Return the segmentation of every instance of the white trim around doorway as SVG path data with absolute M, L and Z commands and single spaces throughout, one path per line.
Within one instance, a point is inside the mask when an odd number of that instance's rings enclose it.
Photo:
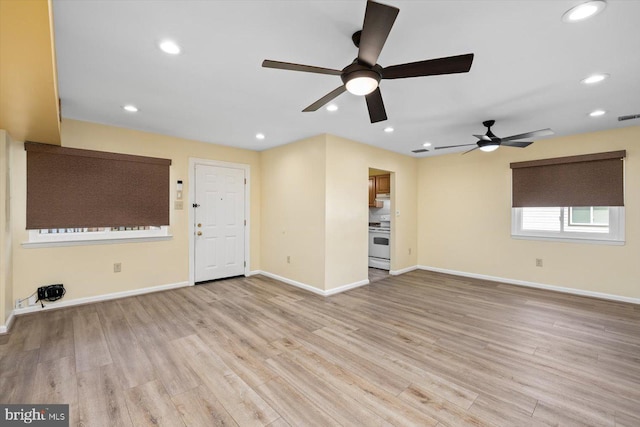
M 188 199 L 186 204 L 188 211 L 189 254 L 189 285 L 195 285 L 195 273 L 194 269 L 195 257 L 194 245 L 195 241 L 194 213 L 192 205 L 195 195 L 195 165 L 204 165 L 229 168 L 240 169 L 244 170 L 246 182 L 245 189 L 245 207 L 244 216 L 246 221 L 245 232 L 245 251 L 244 256 L 245 260 L 244 275 L 249 277 L 250 273 L 250 235 L 251 226 L 250 215 L 250 181 L 250 165 L 215 160 L 196 158 L 189 158 L 189 164 Z

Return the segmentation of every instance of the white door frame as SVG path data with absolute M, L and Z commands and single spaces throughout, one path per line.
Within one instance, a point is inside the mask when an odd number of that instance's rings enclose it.
M 246 220 L 244 248 L 244 255 L 246 263 L 244 267 L 244 275 L 248 277 L 250 269 L 250 171 L 250 165 L 246 164 L 234 163 L 207 159 L 195 158 L 189 158 L 189 178 L 188 185 L 189 189 L 188 198 L 186 204 L 188 211 L 189 257 L 189 285 L 193 286 L 195 283 L 195 238 L 194 215 L 194 209 L 192 205 L 195 198 L 195 165 L 204 165 L 229 168 L 243 169 L 247 183 L 245 184 L 244 216 Z

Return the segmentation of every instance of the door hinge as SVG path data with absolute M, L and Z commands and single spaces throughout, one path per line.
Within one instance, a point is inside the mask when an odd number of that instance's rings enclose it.
M 244 226 L 246 226 L 247 222 L 246 223 L 246 218 L 244 221 Z
M 244 267 L 246 267 L 246 261 L 244 261 Z
M 244 183 L 246 186 L 247 182 L 247 180 L 245 177 L 244 179 Z

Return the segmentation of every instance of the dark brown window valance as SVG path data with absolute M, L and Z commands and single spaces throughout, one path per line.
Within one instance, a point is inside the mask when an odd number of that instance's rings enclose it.
M 24 142 L 27 153 L 27 229 L 69 228 L 119 226 L 154 226 L 169 225 L 169 168 L 172 160 L 87 150 L 76 149 L 29 142 Z
M 511 163 L 512 175 L 512 207 L 556 207 L 579 206 L 624 206 L 623 160 L 626 156 L 626 150 L 540 160 Z

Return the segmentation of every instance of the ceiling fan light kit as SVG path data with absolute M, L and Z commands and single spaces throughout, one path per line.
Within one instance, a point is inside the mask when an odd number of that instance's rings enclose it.
M 474 144 L 467 144 L 435 147 L 435 149 L 444 149 L 453 148 L 476 145 L 477 146 L 463 153 L 466 154 L 477 149 L 486 152 L 494 151 L 502 145 L 518 148 L 525 148 L 534 142 L 532 141 L 517 141 L 523 139 L 528 139 L 552 135 L 555 133 L 550 129 L 548 128 L 502 138 L 498 137 L 491 131 L 491 127 L 495 124 L 495 120 L 488 120 L 483 122 L 483 125 L 488 128 L 486 134 L 482 135 L 473 135 L 479 140 Z
M 496 150 L 499 148 L 499 144 L 498 144 L 494 142 L 484 142 L 480 141 L 479 143 L 478 141 L 479 149 L 482 151 L 487 152 L 491 152 Z
M 368 95 L 377 89 L 381 76 L 379 73 L 373 70 L 356 63 L 355 63 L 344 69 L 342 76 L 341 77 L 348 92 L 360 96 Z M 348 71 L 350 67 L 354 71 Z
M 474 53 L 449 57 L 421 61 L 384 67 L 376 63 L 399 12 L 398 8 L 368 0 L 362 30 L 355 32 L 352 36 L 352 41 L 358 49 L 358 56 L 353 62 L 342 70 L 331 69 L 306 65 L 269 60 L 263 60 L 262 67 L 321 74 L 338 75 L 342 78 L 343 85 L 337 88 L 305 108 L 303 112 L 316 111 L 346 91 L 355 95 L 364 96 L 366 101 L 371 123 L 388 120 L 379 85 L 381 79 L 394 79 L 460 73 L 466 73 L 471 69 Z

